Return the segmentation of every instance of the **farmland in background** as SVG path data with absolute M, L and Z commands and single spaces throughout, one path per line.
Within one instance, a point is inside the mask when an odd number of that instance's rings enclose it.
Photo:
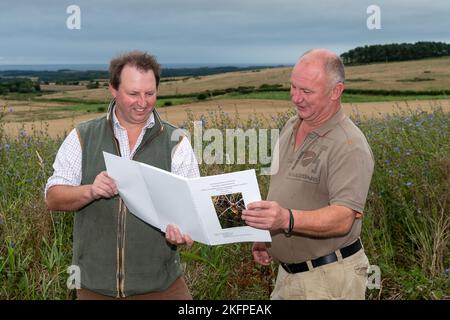
M 449 275 L 450 203 L 450 104 L 446 91 L 450 89 L 450 57 L 394 63 L 382 63 L 348 67 L 346 88 L 359 91 L 344 96 L 344 107 L 368 138 L 376 161 L 375 170 L 363 223 L 362 240 L 371 263 L 381 268 L 381 288 L 367 291 L 368 299 L 450 299 Z M 28 94 L 16 93 L 0 97 L 0 259 L 0 299 L 72 299 L 75 293 L 66 289 L 67 268 L 70 264 L 73 213 L 47 212 L 43 198 L 43 187 L 52 170 L 53 159 L 65 133 L 80 121 L 104 114 L 110 95 L 100 78 L 99 88 L 66 91 L 67 87 L 44 87 L 47 92 Z M 295 114 L 289 99 L 288 89 L 290 68 L 274 68 L 212 75 L 173 78 L 161 83 L 158 106 L 161 116 L 192 131 L 192 121 L 201 119 L 205 128 L 281 128 L 289 116 Z M 180 249 L 188 283 L 196 299 L 267 299 L 274 282 L 277 266 L 261 267 L 252 262 L 250 243 L 210 247 L 196 244 L 190 249 Z M 201 175 L 209 175 L 256 167 L 252 165 L 211 165 L 201 164 Z M 268 191 L 268 176 L 258 176 L 263 199 Z

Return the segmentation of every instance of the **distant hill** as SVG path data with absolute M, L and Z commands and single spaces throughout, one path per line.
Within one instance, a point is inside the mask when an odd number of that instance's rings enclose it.
M 19 70 L 10 70 L 0 71 L 0 78 L 21 78 L 25 77 L 38 79 L 42 82 L 54 82 L 58 84 L 68 84 L 83 81 L 93 81 L 99 79 L 109 79 L 109 72 L 104 70 L 89 70 L 85 71 L 66 69 L 60 69 L 55 71 Z M 183 68 L 162 68 L 161 73 L 162 78 L 187 77 L 195 77 L 227 73 L 229 72 L 257 70 L 273 68 L 272 66 L 252 66 L 246 67 L 224 66 L 218 67 L 205 67 Z
M 56 71 L 45 71 L 23 70 L 12 70 L 0 71 L 0 78 L 3 77 L 12 78 L 17 77 L 21 77 L 38 78 L 42 82 L 47 82 L 66 83 L 80 81 L 89 81 L 97 79 L 108 79 L 108 72 L 106 71 L 88 70 L 90 71 L 81 71 L 66 69 L 61 69 Z
M 367 45 L 362 47 L 358 47 L 341 54 L 341 58 L 346 65 L 359 64 L 366 64 L 376 62 L 390 62 L 414 60 L 436 57 L 450 56 L 450 44 L 439 42 L 418 42 L 414 43 L 398 43 L 378 45 Z

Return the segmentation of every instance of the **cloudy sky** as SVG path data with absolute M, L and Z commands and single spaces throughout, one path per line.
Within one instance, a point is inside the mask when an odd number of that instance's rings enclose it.
M 13 64 L 80 64 L 84 63 L 107 64 L 112 57 L 122 52 L 134 49 L 144 50 L 156 55 L 162 64 L 292 64 L 302 52 L 315 47 L 324 47 L 342 53 L 357 46 L 398 42 L 435 41 L 450 42 L 450 0 L 369 0 L 310 1 L 296 0 L 139 0 L 117 1 L 95 0 L 16 0 L 12 1 L 0 0 L 0 65 Z M 381 11 L 381 29 L 368 30 L 367 21 L 370 15 L 366 12 L 369 5 L 378 5 Z M 71 4 L 80 7 L 81 29 L 67 29 L 66 22 L 70 15 L 66 11 Z

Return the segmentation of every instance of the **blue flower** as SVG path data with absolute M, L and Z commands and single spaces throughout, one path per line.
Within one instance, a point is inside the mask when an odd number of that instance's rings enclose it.
M 11 242 L 11 248 L 15 249 L 13 248 L 15 248 L 15 243 L 13 239 Z
M 394 151 L 396 152 L 400 152 L 400 148 L 398 147 L 394 147 Z

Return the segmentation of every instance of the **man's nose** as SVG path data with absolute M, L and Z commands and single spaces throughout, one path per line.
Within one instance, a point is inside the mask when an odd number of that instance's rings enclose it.
M 145 95 L 139 95 L 138 100 L 138 104 L 140 107 L 144 107 L 146 106 L 146 102 Z
M 297 103 L 301 102 L 303 99 L 303 95 L 300 90 L 291 90 L 291 98 L 292 102 Z

